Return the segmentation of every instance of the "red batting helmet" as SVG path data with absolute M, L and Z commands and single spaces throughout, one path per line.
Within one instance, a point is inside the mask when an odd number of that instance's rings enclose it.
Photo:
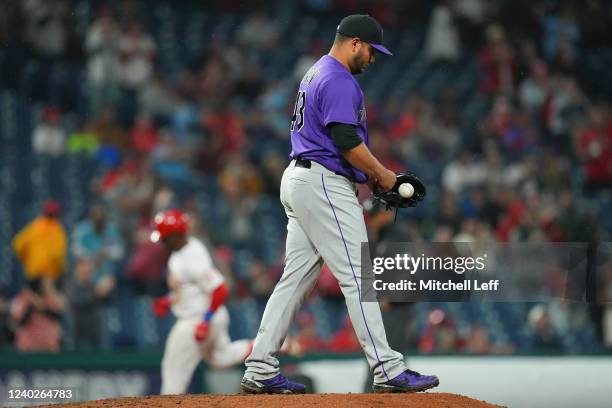
M 168 236 L 174 233 L 185 234 L 189 231 L 188 220 L 188 216 L 182 211 L 175 209 L 171 209 L 166 211 L 158 213 L 154 218 L 155 230 L 150 238 L 155 242 Z

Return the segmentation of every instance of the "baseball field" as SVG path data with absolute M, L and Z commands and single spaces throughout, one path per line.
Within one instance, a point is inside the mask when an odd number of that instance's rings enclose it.
M 416 408 L 444 407 L 463 408 L 478 408 L 499 407 L 499 406 L 460 395 L 448 393 L 423 393 L 419 394 L 315 394 L 293 395 L 190 395 L 155 396 L 119 398 L 58 405 L 49 405 L 49 407 L 89 407 L 94 408 L 137 407 L 203 407 L 228 408 L 232 407 L 251 408 L 264 406 L 272 408 L 290 407 L 294 408 L 305 407 L 334 407 L 349 406 L 353 408 L 385 406 L 383 407 L 403 407 L 408 406 Z
M 0 407 L 362 407 L 447 407 L 612 408 L 612 0 L 0 0 Z

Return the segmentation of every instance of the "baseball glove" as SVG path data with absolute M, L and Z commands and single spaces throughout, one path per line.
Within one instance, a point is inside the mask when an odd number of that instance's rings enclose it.
M 408 172 L 399 174 L 398 173 L 396 182 L 392 189 L 388 191 L 382 191 L 379 186 L 375 186 L 373 193 L 374 198 L 388 209 L 395 208 L 401 208 L 414 207 L 426 197 L 426 188 L 422 182 L 413 174 Z M 412 196 L 408 198 L 402 197 L 399 192 L 399 186 L 404 183 L 409 183 L 413 186 L 414 192 Z

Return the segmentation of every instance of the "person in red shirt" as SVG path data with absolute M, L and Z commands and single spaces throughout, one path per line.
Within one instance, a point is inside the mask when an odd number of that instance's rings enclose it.
M 16 327 L 15 334 L 15 345 L 18 350 L 26 352 L 56 352 L 60 350 L 62 337 L 61 320 L 61 315 L 65 307 L 65 299 L 54 287 L 52 280 L 46 278 L 30 279 L 27 284 L 11 303 L 11 317 Z
M 480 89 L 485 92 L 491 94 L 502 92 L 511 92 L 514 88 L 514 82 L 516 71 L 516 60 L 514 50 L 508 41 L 502 28 L 497 25 L 492 25 L 486 30 L 487 44 L 478 52 L 478 60 L 481 71 Z
M 582 159 L 585 182 L 585 188 L 588 190 L 598 190 L 601 188 L 609 188 L 612 183 L 612 120 L 609 113 L 604 109 L 600 107 L 595 107 L 589 112 L 590 120 L 590 124 L 577 134 L 577 155 Z
M 137 117 L 134 126 L 131 131 L 131 140 L 133 148 L 139 153 L 146 155 L 151 153 L 157 145 L 159 138 L 157 130 L 153 123 L 152 119 L 145 113 L 140 113 Z
M 356 352 L 360 352 L 362 348 L 356 335 L 350 320 L 347 316 L 341 329 L 334 334 L 328 344 L 327 349 L 332 352 L 345 353 Z

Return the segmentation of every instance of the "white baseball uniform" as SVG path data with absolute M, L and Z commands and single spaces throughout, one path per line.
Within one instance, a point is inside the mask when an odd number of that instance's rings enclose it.
M 232 342 L 228 334 L 229 322 L 229 315 L 225 306 L 220 306 L 211 318 L 209 336 L 200 344 L 193 338 L 196 327 L 202 320 L 210 304 L 210 295 L 224 281 L 222 275 L 214 266 L 206 247 L 197 238 L 189 237 L 187 244 L 178 251 L 173 252 L 169 260 L 169 269 L 168 282 L 172 292 L 172 311 L 177 320 L 170 332 L 166 342 L 161 370 L 162 376 L 161 394 L 180 394 L 186 392 L 194 372 L 200 360 L 204 359 L 211 367 L 222 368 L 242 363 L 251 350 L 252 340 L 241 340 Z

